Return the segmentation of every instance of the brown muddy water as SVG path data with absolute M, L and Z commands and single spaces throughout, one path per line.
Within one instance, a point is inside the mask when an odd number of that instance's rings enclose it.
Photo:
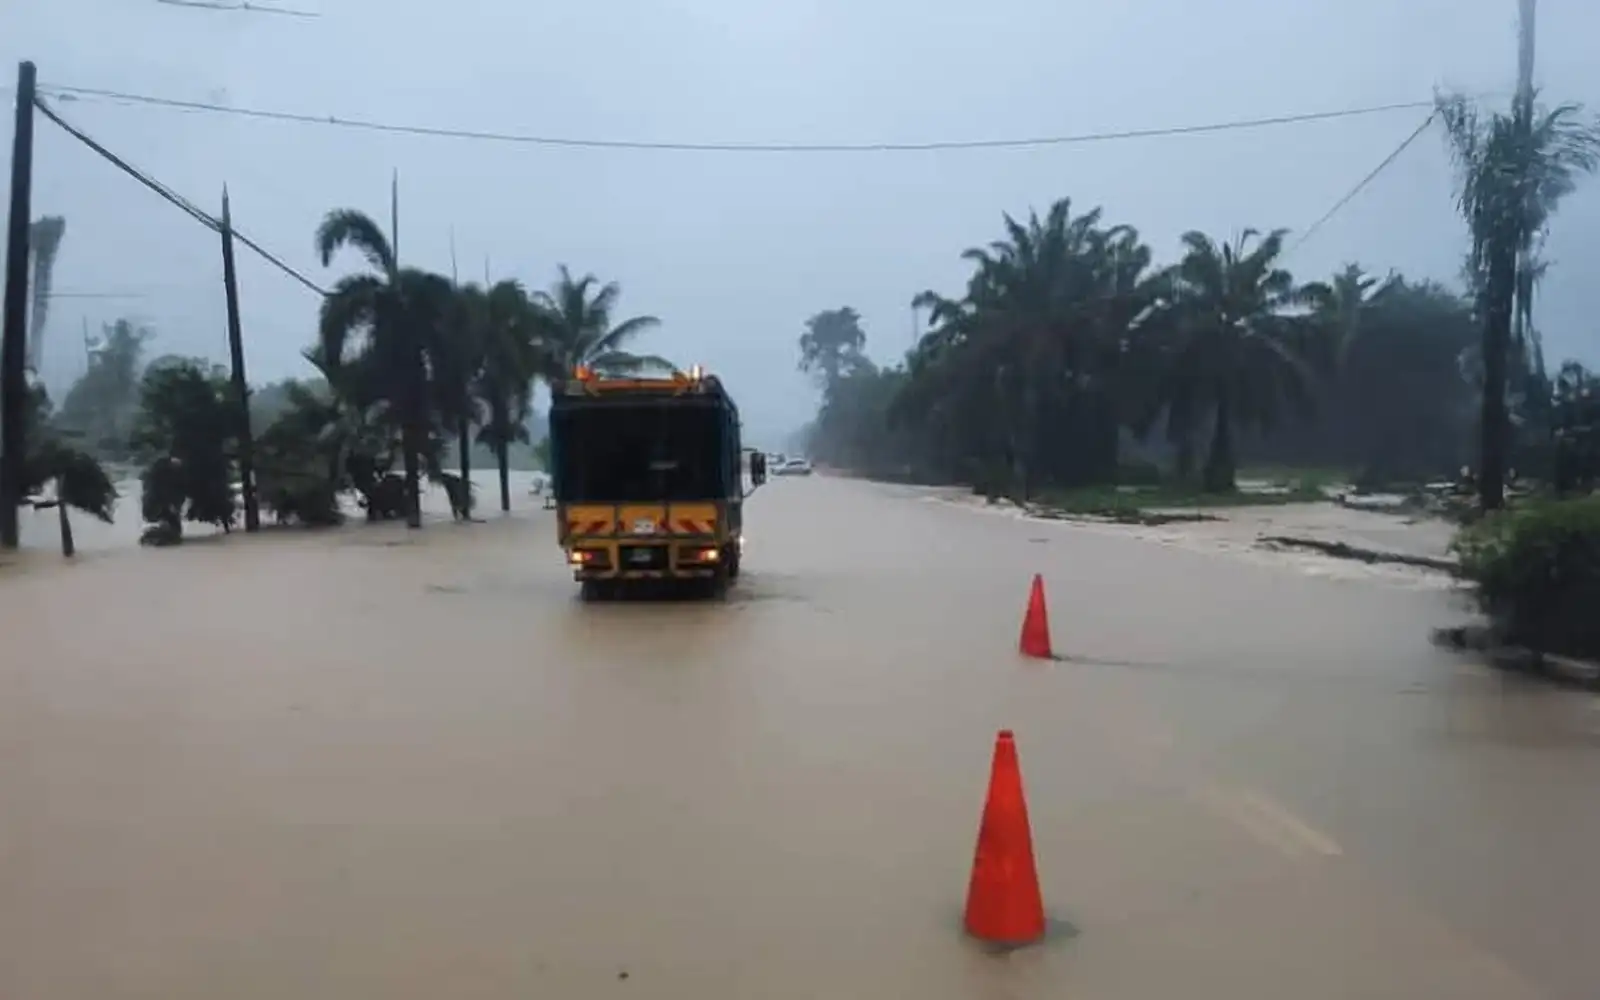
M 1518 684 L 1429 647 L 1428 630 L 1462 615 L 1449 592 L 1390 581 L 1323 579 L 1305 559 L 1249 560 L 1064 524 L 986 517 L 908 490 L 820 477 L 772 482 L 749 503 L 747 574 L 726 603 L 581 604 L 558 556 L 548 514 L 531 508 L 478 523 L 238 536 L 161 551 L 93 544 L 74 565 L 37 551 L 0 571 L 0 999 L 9 1000 L 284 998 L 926 998 L 1583 998 L 1600 995 L 1600 969 L 1587 956 L 1600 926 L 1600 715 L 1586 696 Z M 1047 907 L 1078 931 L 1004 956 L 962 939 L 960 914 L 994 731 L 1017 731 Z M 1013 651 L 1029 577 L 1044 572 L 1061 663 L 1022 662 Z

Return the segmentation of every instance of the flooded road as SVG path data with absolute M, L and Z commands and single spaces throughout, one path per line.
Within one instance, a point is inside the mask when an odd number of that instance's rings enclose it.
M 1060 524 L 988 517 L 903 489 L 821 477 L 773 482 L 750 501 L 745 576 L 726 603 L 579 604 L 543 511 L 412 533 L 391 525 L 198 542 L 173 551 L 91 551 L 74 566 L 32 556 L 0 576 L 0 998 L 10 1000 L 282 998 L 927 998 L 1594 998 L 1600 975 L 1586 950 L 1600 928 L 1600 715 L 1586 696 L 1515 684 L 1430 648 L 1427 630 L 1461 614 L 1440 589 L 1314 577 L 1289 557 L 1269 565 Z M 1002 957 L 962 939 L 960 915 L 995 730 L 1016 730 L 1047 908 L 1078 931 Z M 1059 664 L 1020 661 L 1013 650 L 1032 573 L 1046 575 Z

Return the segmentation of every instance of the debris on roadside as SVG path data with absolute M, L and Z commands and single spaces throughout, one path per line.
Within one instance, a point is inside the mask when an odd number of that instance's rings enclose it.
M 1351 545 L 1347 543 L 1313 538 L 1279 535 L 1262 535 L 1256 540 L 1259 546 L 1271 549 L 1296 548 L 1314 551 L 1336 558 L 1357 560 L 1371 564 L 1377 563 L 1417 567 L 1455 575 L 1459 573 L 1459 566 L 1455 561 L 1428 556 L 1376 550 Z

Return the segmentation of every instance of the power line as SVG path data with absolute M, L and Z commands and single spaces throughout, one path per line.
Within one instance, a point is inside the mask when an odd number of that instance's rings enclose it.
M 142 283 L 135 285 L 116 285 L 104 287 L 82 287 L 72 286 L 52 289 L 49 294 L 54 297 L 83 298 L 110 297 L 147 297 L 156 293 L 187 292 L 203 286 L 207 287 L 221 280 L 220 273 L 206 278 L 198 278 L 181 281 Z
M 1406 149 L 1430 127 L 1439 115 L 1435 109 L 1393 150 L 1301 234 L 1284 252 L 1291 253 L 1305 243 L 1325 224 L 1352 201 L 1373 181 L 1402 155 Z
M 324 297 L 328 295 L 327 291 L 265 249 L 252 239 L 233 227 L 232 234 L 237 241 L 288 276 L 319 296 Z M 216 222 L 216 227 L 220 233 L 220 222 Z
M 829 143 L 740 143 L 587 139 L 523 133 L 389 123 L 375 120 L 242 107 L 93 88 L 60 85 L 40 86 L 41 91 L 68 98 L 93 98 L 179 110 L 406 135 L 558 147 L 648 151 L 737 153 L 853 153 L 922 152 L 1043 147 L 1146 138 L 1183 136 L 1326 121 L 1433 107 L 1433 101 L 1411 101 L 1304 113 L 1155 128 L 1131 129 L 1039 137 L 911 142 Z
M 292 16 L 303 18 L 316 18 L 321 16 L 313 12 L 259 5 L 248 2 L 225 3 L 206 0 L 156 0 L 157 3 L 172 6 L 227 12 L 237 12 Z
M 162 183 L 119 157 L 81 130 L 67 122 L 42 99 L 36 99 L 35 105 L 40 112 L 68 133 L 134 179 L 177 207 L 203 226 L 220 234 L 223 228 L 220 221 Z M 326 296 L 326 291 L 235 228 L 231 230 L 234 238 L 284 273 L 320 296 Z
M 65 121 L 45 101 L 35 101 L 37 109 L 64 130 L 127 174 L 185 212 L 203 225 L 212 226 L 214 221 L 204 212 L 160 182 L 145 174 L 117 156 L 83 132 Z

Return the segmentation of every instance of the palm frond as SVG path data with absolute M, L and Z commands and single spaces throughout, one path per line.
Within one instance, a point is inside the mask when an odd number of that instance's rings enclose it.
M 326 215 L 316 231 L 314 245 L 321 264 L 325 267 L 330 265 L 333 257 L 339 249 L 348 247 L 357 251 L 380 274 L 388 275 L 396 271 L 396 257 L 388 238 L 378 224 L 369 215 L 354 209 L 335 209 Z
M 626 344 L 640 335 L 660 326 L 660 321 L 657 317 L 645 315 L 630 318 L 611 328 L 596 338 L 590 350 L 593 354 L 598 355 L 618 351 Z
M 338 367 L 345 362 L 351 340 L 363 334 L 369 335 L 378 321 L 382 298 L 387 293 L 383 279 L 373 274 L 354 274 L 340 279 L 322 301 L 320 308 L 318 350 L 322 365 L 329 369 Z

